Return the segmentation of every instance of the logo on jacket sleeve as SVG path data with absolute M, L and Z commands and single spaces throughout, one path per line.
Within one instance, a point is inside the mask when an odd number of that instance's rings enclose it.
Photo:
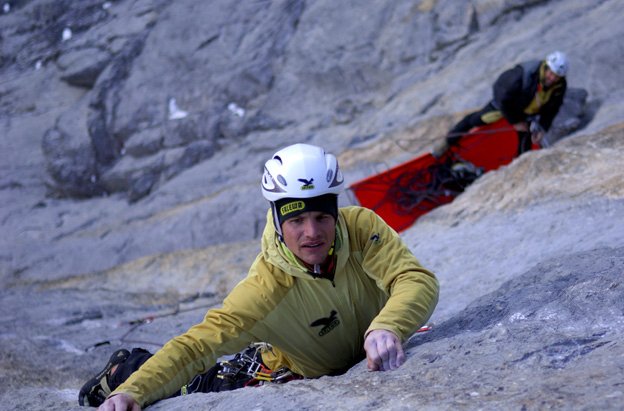
M 311 327 L 323 326 L 319 332 L 318 335 L 322 337 L 328 333 L 340 324 L 340 320 L 337 317 L 337 311 L 332 310 L 329 317 L 317 319 L 310 324 Z

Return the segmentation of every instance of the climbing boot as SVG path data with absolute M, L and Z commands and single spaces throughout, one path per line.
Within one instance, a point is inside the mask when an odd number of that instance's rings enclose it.
M 102 404 L 112 391 L 110 388 L 108 378 L 112 373 L 113 368 L 127 360 L 130 354 L 129 350 L 121 349 L 113 353 L 105 367 L 85 384 L 84 384 L 79 393 L 79 397 L 78 401 L 80 406 L 91 406 L 96 407 Z

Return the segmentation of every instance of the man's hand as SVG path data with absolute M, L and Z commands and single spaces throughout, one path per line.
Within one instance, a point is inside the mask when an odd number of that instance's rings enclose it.
M 131 396 L 127 394 L 121 393 L 108 398 L 98 407 L 97 411 L 141 411 L 141 408 Z
M 536 131 L 538 132 L 533 132 L 531 136 L 532 142 L 532 143 L 537 144 L 539 144 L 544 136 L 545 135 L 544 131 Z
M 540 123 L 536 120 L 532 120 L 530 124 L 531 139 L 533 144 L 539 144 L 544 136 L 545 135 L 545 131 Z
M 528 132 L 529 130 L 529 126 L 527 122 L 525 121 L 521 121 L 523 122 L 519 122 L 512 125 L 515 130 L 519 132 Z
M 374 371 L 385 371 L 397 369 L 405 362 L 405 355 L 399 338 L 392 332 L 380 329 L 371 331 L 367 336 L 365 340 L 364 346 L 367 356 L 367 361 L 369 370 Z

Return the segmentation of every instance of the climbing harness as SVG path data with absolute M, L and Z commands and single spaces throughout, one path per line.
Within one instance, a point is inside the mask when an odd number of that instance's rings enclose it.
M 284 383 L 296 379 L 304 378 L 284 367 L 274 371 L 269 369 L 262 363 L 261 352 L 272 350 L 272 346 L 267 343 L 261 342 L 251 344 L 247 349 L 240 353 L 236 354 L 233 359 L 220 362 L 220 369 L 216 377 L 231 382 L 239 381 L 242 379 L 248 379 L 242 386 L 250 386 L 261 385 L 268 382 L 273 383 Z

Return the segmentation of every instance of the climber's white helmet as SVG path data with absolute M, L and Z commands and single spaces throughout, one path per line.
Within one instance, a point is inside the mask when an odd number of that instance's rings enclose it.
M 274 225 L 279 238 L 283 241 L 281 225 L 284 221 L 309 211 L 320 211 L 332 215 L 337 222 L 338 217 L 338 194 L 343 190 L 344 180 L 335 156 L 326 153 L 321 147 L 305 144 L 296 144 L 287 147 L 275 153 L 271 159 L 266 162 L 262 179 L 262 194 L 271 204 Z
M 554 51 L 547 56 L 546 61 L 547 66 L 557 75 L 564 78 L 567 74 L 569 67 L 568 59 L 565 53 L 558 51 Z
M 300 199 L 316 197 L 327 194 L 333 194 L 338 195 L 344 188 L 344 179 L 334 155 L 326 153 L 321 147 L 305 144 L 294 144 L 276 152 L 271 159 L 266 162 L 262 179 L 262 194 L 268 201 L 273 202 L 286 198 L 295 198 Z

